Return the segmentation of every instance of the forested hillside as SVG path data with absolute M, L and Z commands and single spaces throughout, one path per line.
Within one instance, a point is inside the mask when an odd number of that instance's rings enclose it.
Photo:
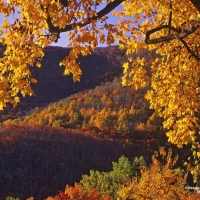
M 61 126 L 67 128 L 74 128 L 78 129 L 82 128 L 91 127 L 98 129 L 96 130 L 114 129 L 119 132 L 123 132 L 138 129 L 145 130 L 145 127 L 148 123 L 148 128 L 152 130 L 156 129 L 160 130 L 160 127 L 162 120 L 154 114 L 149 120 L 152 112 L 148 107 L 148 103 L 144 97 L 145 89 L 137 91 L 130 87 L 121 87 L 121 79 L 116 77 L 113 82 L 109 82 L 103 83 L 99 86 L 95 87 L 95 89 L 85 90 L 83 91 L 53 103 L 43 108 L 37 107 L 31 110 L 24 116 L 15 120 L 16 124 L 20 121 L 31 123 L 37 123 L 43 125 L 49 125 L 59 127 Z M 9 124 L 9 121 L 4 122 Z
M 1 125 L 0 158 L 1 156 L 0 171 L 0 198 L 4 199 L 8 196 L 18 197 L 22 200 L 24 200 L 31 196 L 36 200 L 46 199 L 49 196 L 55 196 L 59 190 L 64 190 L 66 184 L 73 186 L 75 182 L 79 182 L 84 174 L 89 174 L 90 170 L 109 171 L 112 169 L 112 162 L 117 160 L 123 155 L 132 161 L 137 156 L 143 156 L 147 166 L 151 163 L 151 157 L 159 146 L 173 147 L 173 155 L 177 154 L 181 155 L 176 166 L 183 166 L 183 160 L 186 160 L 189 154 L 189 150 L 178 149 L 174 146 L 168 143 L 165 135 L 158 132 L 148 131 L 135 131 L 131 133 L 122 135 L 116 132 L 97 132 L 91 129 L 87 129 L 68 131 L 63 128 L 39 125 L 33 122 L 29 123 L 20 122 L 19 124 L 13 124 Z
M 45 55 L 44 59 L 41 64 L 41 68 L 34 67 L 30 67 L 34 78 L 37 80 L 37 84 L 31 82 L 31 86 L 32 86 L 36 96 L 26 96 L 20 100 L 19 104 L 14 108 L 10 104 L 2 111 L 0 111 L 0 118 L 2 121 L 8 118 L 15 118 L 15 116 L 19 116 L 23 115 L 27 111 L 33 108 L 43 106 L 60 99 L 84 90 L 87 89 L 92 89 L 104 82 L 113 80 L 115 76 L 119 76 L 122 72 L 121 65 L 126 56 L 124 51 L 119 50 L 117 46 L 112 47 L 102 48 L 97 48 L 93 54 L 86 57 L 80 57 L 79 60 L 81 64 L 82 68 L 83 75 L 80 82 L 73 83 L 72 76 L 63 76 L 64 68 L 59 66 L 59 61 L 69 54 L 70 48 L 54 47 L 48 47 L 43 51 L 45 51 Z M 2 56 L 4 51 L 5 51 L 5 47 L 1 45 L 0 52 L 0 56 Z

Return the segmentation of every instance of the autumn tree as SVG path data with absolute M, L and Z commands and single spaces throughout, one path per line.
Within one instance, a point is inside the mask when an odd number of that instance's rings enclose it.
M 9 197 L 6 198 L 6 200 L 19 200 L 19 198 L 14 198 L 9 196 Z
M 159 147 L 159 152 L 156 151 L 152 157 L 152 163 L 149 168 L 145 167 L 141 168 L 141 175 L 140 179 L 133 177 L 132 180 L 125 183 L 119 188 L 118 193 L 119 199 L 125 200 L 128 199 L 136 199 L 140 200 L 145 199 L 176 199 L 193 200 L 199 198 L 199 194 L 186 189 L 185 185 L 187 185 L 186 179 L 188 174 L 189 173 L 180 168 L 175 168 L 175 165 L 178 159 L 178 154 L 173 158 L 172 154 L 172 150 L 170 148 L 167 153 L 163 147 Z M 160 156 L 163 159 L 159 159 Z
M 0 97 L 0 110 L 9 102 L 15 105 L 19 100 L 20 92 L 23 96 L 35 94 L 29 84 L 38 82 L 31 75 L 31 67 L 35 65 L 40 68 L 44 53 L 43 49 L 53 42 L 57 42 L 60 37 L 60 33 L 66 32 L 69 40 L 68 47 L 71 47 L 70 53 L 60 63 L 61 66 L 65 66 L 64 75 L 73 74 L 73 81 L 79 81 L 82 73 L 77 59 L 80 55 L 85 56 L 91 53 L 98 45 L 103 44 L 112 45 L 115 41 L 119 41 L 119 47 L 126 50 L 126 54 L 131 54 L 140 52 L 144 48 L 156 55 L 149 60 L 142 56 L 133 59 L 129 58 L 123 65 L 124 71 L 122 82 L 124 86 L 133 86 L 137 89 L 141 87 L 149 87 L 146 97 L 150 103 L 150 108 L 155 109 L 159 115 L 164 119 L 163 126 L 168 130 L 167 134 L 169 141 L 181 148 L 184 144 L 195 143 L 199 135 L 199 97 L 200 93 L 199 78 L 200 69 L 199 64 L 200 58 L 199 54 L 200 32 L 200 4 L 198 0 L 151 0 L 147 2 L 146 0 L 98 0 L 94 1 L 80 0 L 38 0 L 31 0 L 25 3 L 21 0 L 0 1 L 0 13 L 4 15 L 4 21 L 1 26 L 0 35 L 0 41 L 6 48 L 3 58 L 0 59 L 0 86 L 1 90 Z M 118 11 L 112 12 L 112 14 L 118 17 L 118 21 L 114 24 L 109 23 L 107 14 L 114 10 L 118 5 L 121 5 Z M 8 20 L 10 16 L 14 16 L 14 23 Z M 150 66 L 150 73 L 144 66 Z

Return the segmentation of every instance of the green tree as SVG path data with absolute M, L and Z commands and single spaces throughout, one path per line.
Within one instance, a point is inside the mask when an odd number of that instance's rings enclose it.
M 109 172 L 102 172 L 90 170 L 90 175 L 83 175 L 81 180 L 80 183 L 84 191 L 92 191 L 92 189 L 97 189 L 98 192 L 103 196 L 109 195 L 115 197 L 118 190 L 121 184 L 122 184 L 127 180 L 131 179 L 132 176 L 139 176 L 140 174 L 140 167 L 145 165 L 145 161 L 144 161 L 143 157 L 138 158 L 136 157 L 133 162 L 131 162 L 125 157 L 123 156 L 119 158 L 118 162 L 114 162 L 112 163 L 113 167 L 113 170 Z
M 10 196 L 9 196 L 5 198 L 7 199 L 5 200 L 21 200 L 18 198 L 14 198 Z

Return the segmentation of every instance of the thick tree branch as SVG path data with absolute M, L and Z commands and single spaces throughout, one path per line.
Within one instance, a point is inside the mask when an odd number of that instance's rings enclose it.
M 200 22 L 196 22 L 193 26 L 187 28 L 182 31 L 181 30 L 168 25 L 164 25 L 151 30 L 146 32 L 146 37 L 145 42 L 148 44 L 155 44 L 157 43 L 169 41 L 175 39 L 183 39 L 193 33 L 199 28 L 200 28 Z M 155 33 L 166 28 L 170 29 L 177 33 L 166 35 L 168 36 L 163 36 L 158 38 L 150 39 L 150 36 Z
M 50 16 L 48 16 L 47 20 L 48 28 L 49 26 L 49 31 L 53 33 L 58 33 L 71 31 L 74 27 L 79 26 L 79 27 L 83 27 L 91 23 L 92 20 L 97 20 L 111 12 L 113 10 L 125 0 L 114 0 L 114 1 L 109 3 L 101 10 L 94 16 L 86 19 L 84 23 L 80 22 L 74 23 L 67 25 L 63 28 L 61 29 L 58 27 L 54 26 L 51 20 Z
M 187 28 L 182 31 L 179 29 L 177 29 L 169 25 L 164 25 L 156 28 L 149 31 L 147 31 L 146 36 L 145 42 L 148 44 L 154 44 L 169 41 L 175 39 L 177 39 L 182 42 L 182 43 L 190 54 L 197 60 L 199 61 L 200 59 L 200 57 L 196 54 L 190 48 L 184 40 L 184 38 L 195 32 L 199 27 L 200 29 L 200 22 L 196 22 L 195 24 L 190 27 Z M 157 32 L 165 28 L 169 28 L 167 29 L 172 30 L 176 33 L 172 34 L 168 34 L 167 36 L 163 36 L 158 38 L 150 39 L 150 37 L 152 34 Z

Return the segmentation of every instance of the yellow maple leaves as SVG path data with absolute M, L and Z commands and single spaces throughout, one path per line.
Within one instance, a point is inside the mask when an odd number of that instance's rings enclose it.
M 199 98 L 198 94 L 199 82 L 199 61 L 194 58 L 187 50 L 188 50 L 178 39 L 169 42 L 146 45 L 143 39 L 147 31 L 165 24 L 169 23 L 170 2 L 172 3 L 172 26 L 178 28 L 179 28 L 188 21 L 191 17 L 195 20 L 199 20 L 198 12 L 189 1 L 185 1 L 178 2 L 174 1 L 166 1 L 162 2 L 158 1 L 149 1 L 148 4 L 143 0 L 137 1 L 130 1 L 132 0 L 123 2 L 124 8 L 124 12 L 115 12 L 120 18 L 123 13 L 126 18 L 123 23 L 117 25 L 119 27 L 132 35 L 132 38 L 129 38 L 124 35 L 119 38 L 120 42 L 120 47 L 126 49 L 126 54 L 132 54 L 135 52 L 141 52 L 144 48 L 156 51 L 159 57 L 145 64 L 141 62 L 141 57 L 123 64 L 124 71 L 124 75 L 122 78 L 122 84 L 128 86 L 132 85 L 137 88 L 144 87 L 150 83 L 150 88 L 145 97 L 150 101 L 150 108 L 155 109 L 164 120 L 163 127 L 168 130 L 167 136 L 169 137 L 169 141 L 181 147 L 185 144 L 194 142 L 198 133 L 199 127 Z M 199 38 L 198 31 L 184 39 L 191 50 L 195 50 L 195 43 L 199 43 Z M 151 39 L 165 36 L 168 34 L 167 29 L 151 35 Z M 146 66 L 151 65 L 151 72 L 149 77 L 147 77 Z M 147 20 L 142 23 L 138 23 L 141 19 L 142 15 Z M 128 27 L 124 27 L 124 23 L 128 23 Z M 196 46 L 196 51 L 199 51 L 199 47 Z M 181 13 L 177 11 L 181 8 Z M 190 6 L 190 10 L 186 9 Z

